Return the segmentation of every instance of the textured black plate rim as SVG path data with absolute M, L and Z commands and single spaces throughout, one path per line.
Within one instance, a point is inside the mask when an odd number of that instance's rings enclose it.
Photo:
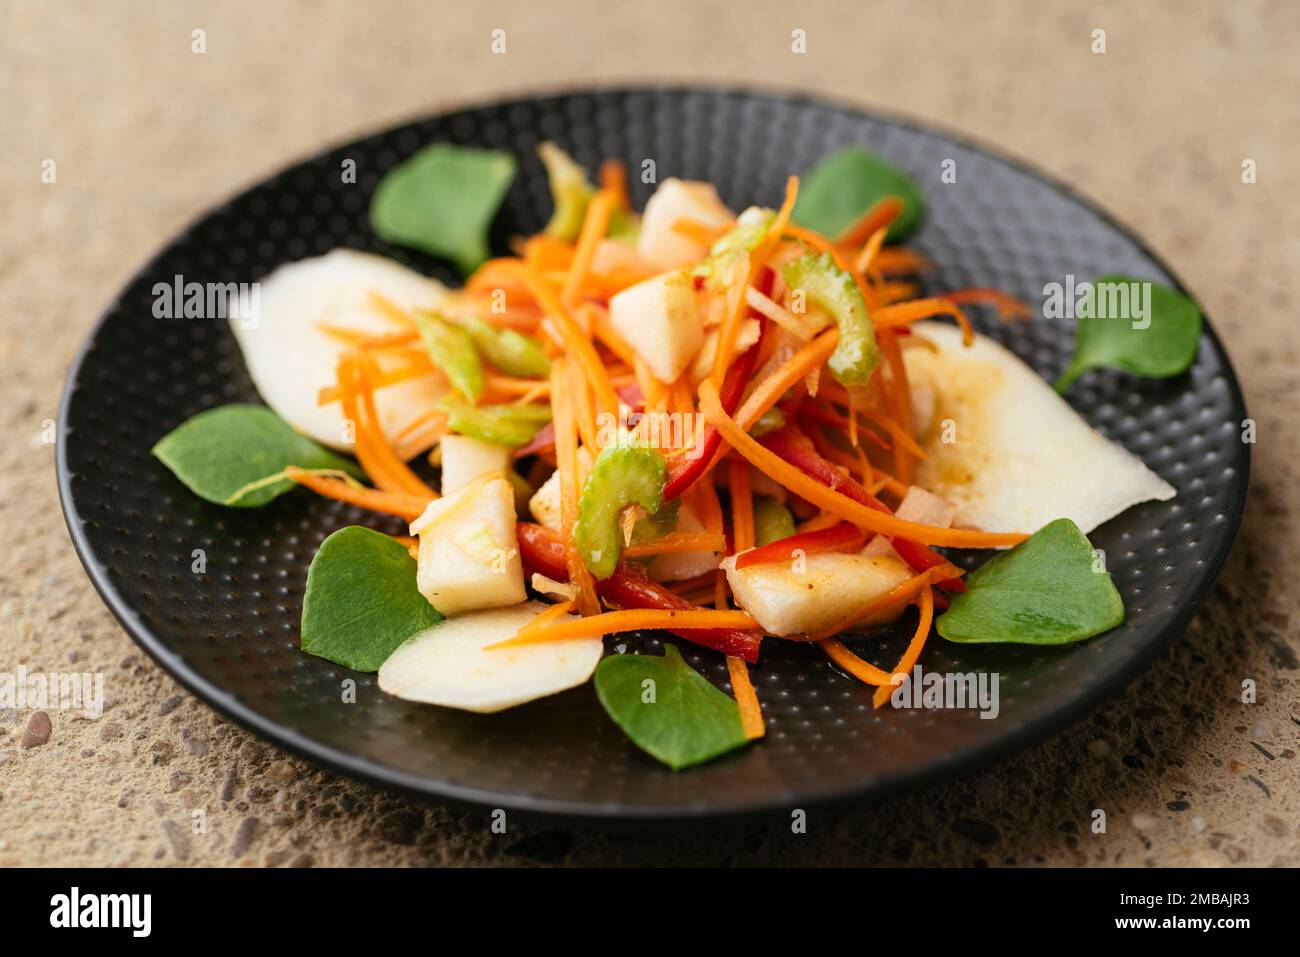
M 154 253 L 107 304 L 72 360 L 60 400 L 56 450 L 57 485 L 63 514 L 77 554 L 98 594 L 134 642 L 187 690 L 250 731 L 317 765 L 410 794 L 468 808 L 505 808 L 531 817 L 606 824 L 622 820 L 644 823 L 696 820 L 740 820 L 783 809 L 785 802 L 759 801 L 722 807 L 701 802 L 670 811 L 658 806 L 596 804 L 543 798 L 453 784 L 408 773 L 320 743 L 260 715 L 229 692 L 194 671 L 149 630 L 113 586 L 107 569 L 91 549 L 73 498 L 67 461 L 68 408 L 84 361 L 124 291 L 142 278 L 159 256 L 217 210 L 247 190 L 334 148 L 409 124 L 470 109 L 508 106 L 576 94 L 693 93 L 731 97 L 758 96 L 823 107 L 941 137 L 1026 173 L 1066 195 L 1137 245 L 1139 251 L 1173 279 L 1176 289 L 1194 299 L 1179 276 L 1141 237 L 1084 194 L 1031 164 L 944 127 L 857 106 L 838 99 L 772 87 L 736 87 L 660 84 L 559 88 L 454 105 L 435 113 L 412 116 L 378 130 L 350 137 L 287 164 L 198 213 Z M 1200 606 L 1226 560 L 1240 528 L 1249 483 L 1250 455 L 1246 450 L 1239 475 L 1230 490 L 1227 533 L 1217 539 L 1203 563 L 1203 584 L 1194 600 L 1183 605 L 1164 627 L 1153 632 L 1120 668 L 1069 703 L 1006 736 L 889 778 L 798 801 L 800 807 L 828 808 L 894 796 L 978 767 L 985 767 L 1065 727 L 1126 686 L 1183 631 Z M 1233 404 L 1245 413 L 1244 396 L 1226 350 L 1207 316 L 1202 332 L 1224 357 L 1224 374 Z

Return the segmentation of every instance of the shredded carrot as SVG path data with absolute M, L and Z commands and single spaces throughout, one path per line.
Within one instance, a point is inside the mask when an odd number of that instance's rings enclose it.
M 557 464 L 560 475 L 561 531 L 566 550 L 570 580 L 580 588 L 578 607 L 582 615 L 595 615 L 599 610 L 599 603 L 591 574 L 573 546 L 573 529 L 578 516 L 579 475 L 577 461 L 577 428 L 568 390 L 568 362 L 562 357 L 557 357 L 551 364 L 551 393 Z
M 885 380 L 888 384 L 888 404 L 894 420 L 909 434 L 912 430 L 912 418 L 911 395 L 901 351 L 895 334 L 888 330 L 881 330 L 878 335 L 878 344 L 889 374 Z M 913 454 L 910 448 L 895 441 L 893 452 L 896 472 L 901 481 L 910 485 L 913 480 Z
M 600 190 L 588 203 L 572 261 L 562 292 L 562 301 L 569 303 L 575 302 L 580 288 L 590 269 L 597 245 L 606 236 L 612 213 L 618 202 L 617 196 L 612 191 Z
M 357 357 L 353 370 L 359 383 L 358 396 L 365 426 L 369 430 L 371 450 L 383 463 L 384 470 L 409 493 L 437 497 L 437 493 L 415 474 L 396 454 L 388 442 L 382 431 L 372 388 L 369 384 L 369 377 L 377 371 L 372 357 L 363 353 Z M 357 428 L 359 434 L 363 423 L 358 422 Z
M 740 713 L 742 728 L 747 739 L 753 740 L 765 736 L 765 727 L 760 704 L 749 675 L 747 664 L 743 659 L 733 656 L 727 656 L 728 671 L 734 694 Z
M 625 164 L 620 160 L 611 158 L 604 161 L 599 168 L 598 177 L 600 188 L 614 195 L 617 209 L 628 210 L 630 206 L 627 179 L 627 170 Z
M 844 229 L 836 239 L 837 244 L 845 246 L 857 246 L 864 243 L 879 230 L 887 230 L 904 211 L 904 205 L 901 199 L 895 196 L 886 196 L 876 202 L 853 223 Z
M 755 547 L 754 513 L 748 462 L 741 460 L 732 460 L 729 464 L 730 481 L 729 486 L 732 513 L 733 547 L 735 552 L 741 552 Z
M 700 408 L 707 419 L 733 448 L 769 477 L 809 502 L 835 514 L 863 529 L 924 544 L 965 548 L 996 548 L 1018 544 L 1029 536 L 1017 533 L 995 533 L 931 526 L 899 519 L 888 513 L 869 508 L 811 478 L 770 451 L 747 434 L 721 407 L 716 389 L 708 379 L 700 383 Z
M 883 244 L 887 230 L 882 227 L 870 236 L 853 262 L 853 272 L 861 274 L 870 271 L 875 258 L 878 254 Z
M 899 247 L 886 247 L 879 252 L 874 261 L 874 267 L 884 276 L 915 275 L 930 268 L 932 264 L 927 258 L 911 250 Z
M 1005 321 L 1017 318 L 1027 318 L 1032 315 L 1032 308 L 1020 299 L 996 289 L 981 287 L 972 287 L 942 294 L 942 297 L 960 305 L 970 303 L 989 303 L 995 307 L 1001 319 Z
M 622 554 L 628 557 L 643 557 L 663 554 L 702 551 L 722 551 L 726 545 L 723 536 L 707 533 L 687 533 L 673 532 L 653 541 L 626 547 Z
M 974 331 L 963 311 L 947 296 L 925 299 L 915 300 L 884 307 L 872 315 L 872 321 L 877 330 L 894 328 L 942 314 L 953 317 L 961 328 L 963 337 L 963 343 L 968 346 L 974 342 Z
M 907 676 L 919 658 L 930 632 L 933 617 L 934 605 L 933 590 L 928 584 L 920 593 L 920 618 L 915 632 L 898 664 L 895 668 L 888 683 L 879 687 L 873 697 L 873 707 L 880 708 L 889 698 L 899 676 Z
M 672 231 L 706 246 L 711 246 L 717 239 L 735 226 L 734 222 L 718 227 L 711 226 L 689 218 L 682 218 L 675 221 L 672 226 Z
M 569 640 L 629 631 L 663 629 L 672 630 L 704 628 L 755 630 L 760 628 L 756 620 L 746 613 L 737 611 L 661 609 L 624 609 L 539 627 L 525 626 L 513 638 L 486 647 L 485 650 L 536 643 Z
M 843 670 L 867 684 L 878 686 L 885 685 L 890 677 L 887 673 L 859 657 L 839 641 L 833 638 L 827 638 L 817 641 L 818 646 L 831 660 Z
M 323 496 L 379 513 L 397 516 L 412 522 L 422 514 L 430 501 L 416 496 L 357 486 L 341 479 L 325 477 L 290 465 L 284 471 L 285 477 Z
M 565 599 L 549 606 L 528 624 L 532 627 L 544 627 L 554 621 L 573 610 L 576 604 L 575 600 Z

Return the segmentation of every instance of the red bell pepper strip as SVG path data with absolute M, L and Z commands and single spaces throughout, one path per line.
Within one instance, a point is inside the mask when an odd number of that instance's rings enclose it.
M 670 610 L 698 610 L 698 606 L 693 605 L 663 586 L 648 579 L 638 566 L 621 563 L 609 578 L 595 583 L 598 593 L 624 608 L 650 608 Z M 518 522 L 516 526 L 517 538 L 523 563 L 529 570 L 559 581 L 567 580 L 568 576 L 565 548 L 558 535 L 545 527 L 531 523 Z M 737 629 L 710 628 L 670 630 L 673 634 L 725 654 L 739 657 L 752 664 L 757 662 L 762 636 L 761 632 Z
M 668 477 L 663 494 L 666 501 L 677 498 L 701 476 L 711 463 L 721 443 L 721 436 L 712 425 L 707 425 L 701 432 L 698 443 L 687 456 L 679 456 L 670 463 Z M 754 372 L 760 350 L 769 325 L 767 319 L 750 308 L 745 315 L 759 317 L 762 327 L 759 340 L 737 359 L 728 370 L 719 393 L 719 401 L 728 415 L 733 415 Z M 770 294 L 774 281 L 774 272 L 765 266 L 760 272 L 756 288 L 765 295 Z
M 891 514 L 891 510 L 835 465 L 817 452 L 811 440 L 795 426 L 788 425 L 759 439 L 765 447 L 808 475 L 830 488 L 868 507 Z M 948 563 L 947 559 L 926 545 L 899 538 L 891 538 L 891 543 L 902 559 L 917 572 Z M 953 591 L 965 591 L 964 582 L 957 577 L 937 583 L 940 587 Z
M 736 557 L 735 566 L 737 570 L 761 564 L 786 562 L 793 558 L 795 551 L 801 551 L 807 554 L 830 551 L 851 552 L 859 550 L 865 543 L 867 534 L 850 523 L 844 522 L 827 528 L 790 536 L 742 553 Z

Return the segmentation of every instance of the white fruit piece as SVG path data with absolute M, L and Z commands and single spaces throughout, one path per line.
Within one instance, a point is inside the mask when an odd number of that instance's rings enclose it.
M 482 476 L 504 472 L 510 467 L 512 451 L 507 447 L 485 442 L 469 436 L 450 433 L 441 439 L 442 496 L 452 495 Z
M 909 486 L 895 513 L 897 518 L 915 523 L 945 528 L 951 527 L 957 510 L 955 504 L 918 486 Z M 859 553 L 868 557 L 885 555 L 902 560 L 888 539 L 876 534 Z
M 928 457 L 917 465 L 916 483 L 957 505 L 954 526 L 994 532 L 1034 532 L 1055 518 L 1071 518 L 1085 533 L 1137 503 L 1174 498 L 1176 491 L 1138 458 L 1096 431 L 1030 367 L 994 340 L 978 335 L 970 348 L 963 347 L 957 328 L 929 321 L 914 328 L 939 349 L 908 349 L 905 358 L 910 382 L 933 390 L 936 408 L 929 428 L 917 435 Z
M 675 223 L 683 219 L 690 219 L 709 227 L 724 227 L 735 219 L 735 214 L 722 203 L 714 186 L 710 183 L 669 178 L 662 183 L 646 204 L 637 241 L 637 253 L 662 269 L 671 269 L 694 263 L 708 254 L 708 246 L 674 230 Z
M 335 385 L 337 360 L 347 344 L 321 330 L 321 324 L 376 336 L 402 329 L 377 311 L 368 299 L 373 290 L 405 310 L 434 307 L 447 292 L 441 284 L 384 257 L 340 248 L 325 255 L 281 266 L 261 282 L 257 314 L 249 320 L 231 316 L 231 325 L 251 377 L 263 399 L 285 421 L 304 434 L 334 449 L 347 450 L 352 447 L 351 430 L 346 429 L 340 404 L 318 405 L 318 390 Z M 443 388 L 433 374 L 376 390 L 375 399 L 381 427 L 390 441 L 436 404 Z
M 516 519 L 513 488 L 505 478 L 488 476 L 480 479 L 452 495 L 435 500 L 410 527 L 411 534 L 419 536 L 417 587 L 436 610 L 448 616 L 476 610 L 517 604 L 526 598 L 522 565 L 515 532 Z
M 734 556 L 721 563 L 738 606 L 755 618 L 766 632 L 779 637 L 820 632 L 865 606 L 912 576 L 911 570 L 899 560 L 882 556 L 870 558 L 859 555 L 828 552 L 810 554 L 797 561 L 767 563 L 736 570 Z M 863 623 L 869 625 L 892 619 L 899 612 L 895 611 Z
M 509 639 L 549 606 L 539 602 L 529 602 L 506 608 L 481 611 L 449 619 L 407 640 L 385 661 L 377 676 L 382 691 L 407 700 L 482 713 L 493 713 L 581 685 L 590 678 L 604 651 L 601 636 L 485 651 L 486 647 Z M 576 618 L 570 614 L 557 620 Z
M 560 473 L 556 469 L 542 484 L 529 501 L 529 510 L 536 522 L 553 531 L 560 531 L 561 525 Z M 577 455 L 579 481 L 584 482 L 593 465 L 593 457 L 585 446 L 580 446 Z
M 719 563 L 719 554 L 711 551 L 694 551 L 690 552 L 666 553 L 655 557 L 646 568 L 647 574 L 653 581 L 662 582 L 686 580 L 716 569 Z M 683 504 L 680 509 L 677 522 L 672 531 L 687 534 L 699 534 L 707 531 L 704 524 L 690 507 Z
M 704 337 L 693 280 L 686 271 L 679 270 L 662 274 L 633 285 L 616 294 L 610 301 L 610 320 L 612 325 L 646 363 L 657 378 L 666 383 L 674 382 L 700 350 Z

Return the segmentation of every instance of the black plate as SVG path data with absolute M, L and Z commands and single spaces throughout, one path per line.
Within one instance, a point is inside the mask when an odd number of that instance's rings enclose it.
M 927 668 L 1001 673 L 1001 716 L 981 721 L 973 711 L 872 711 L 869 689 L 836 672 L 815 649 L 769 639 L 754 677 L 769 722 L 766 741 L 704 767 L 675 775 L 639 752 L 604 715 L 589 686 L 490 717 L 410 704 L 379 693 L 373 676 L 355 674 L 297 650 L 298 620 L 307 567 L 320 540 L 337 527 L 373 518 L 301 492 L 256 511 L 224 510 L 193 497 L 148 453 L 152 443 L 187 417 L 218 404 L 258 399 L 225 322 L 153 319 L 153 284 L 179 275 L 201 282 L 254 281 L 282 263 L 345 246 L 383 252 L 449 282 L 457 279 L 446 264 L 384 245 L 367 226 L 368 199 L 382 173 L 427 142 L 447 141 L 506 149 L 521 158 L 521 171 L 494 229 L 497 241 L 541 228 L 551 207 L 534 147 L 554 138 L 590 169 L 605 157 L 621 157 L 635 172 L 653 158 L 659 179 L 672 175 L 713 181 L 731 207 L 779 203 L 786 176 L 845 144 L 866 144 L 913 173 L 925 185 L 931 213 L 913 244 L 939 264 L 929 289 L 990 285 L 1039 303 L 1044 283 L 1120 270 L 1177 286 L 1169 271 L 1134 237 L 1073 193 L 1018 165 L 951 136 L 824 102 L 732 91 L 643 89 L 539 97 L 433 117 L 335 148 L 276 176 L 202 217 L 157 255 L 111 304 L 71 369 L 62 407 L 58 449 L 60 492 L 72 538 L 93 582 L 132 637 L 187 689 L 280 746 L 345 772 L 443 800 L 573 817 L 644 819 L 731 815 L 875 796 L 975 766 L 1044 735 L 1116 691 L 1184 628 L 1228 553 L 1243 509 L 1250 455 L 1238 435 L 1245 412 L 1238 384 L 1215 334 L 1207 326 L 1194 367 L 1178 379 L 1156 382 L 1092 372 L 1069 397 L 1094 426 L 1138 455 L 1179 490 L 1176 500 L 1133 508 L 1094 533 L 1128 609 L 1122 628 L 1065 649 L 955 646 L 933 639 L 924 660 Z M 1070 323 L 1039 319 L 1009 326 L 981 314 L 979 324 L 1051 380 L 1063 369 L 1073 343 Z M 718 656 L 683 648 L 690 662 L 725 687 L 725 666 Z M 884 666 L 897 659 L 902 638 L 896 634 L 866 647 Z M 956 160 L 959 185 L 939 185 L 939 169 L 946 158 Z M 344 159 L 356 160 L 357 184 L 345 184 L 339 172 Z M 339 703 L 345 678 L 357 681 L 356 704 Z M 206 575 L 191 573 L 194 549 L 207 553 Z M 633 176 L 634 202 L 642 204 L 651 188 Z M 655 649 L 656 637 L 632 639 Z

